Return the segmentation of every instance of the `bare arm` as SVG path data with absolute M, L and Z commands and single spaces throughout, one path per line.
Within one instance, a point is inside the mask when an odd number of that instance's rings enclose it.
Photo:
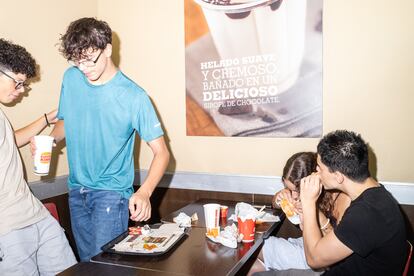
M 322 234 L 324 236 L 329 233 L 329 232 L 333 230 L 331 221 L 319 210 L 318 213 L 319 226 Z
M 345 258 L 353 253 L 353 252 L 336 237 L 333 231 L 330 231 L 327 235 L 323 237 L 318 225 L 316 201 L 321 191 L 321 185 L 319 177 L 316 173 L 301 180 L 301 198 L 303 209 L 303 219 L 304 221 L 303 226 L 304 248 L 307 262 L 309 266 L 315 269 L 329 266 Z
M 54 127 L 50 134 L 50 136 L 54 137 L 55 141 L 58 142 L 62 141 L 65 137 L 64 125 L 64 121 L 62 120 L 61 120 L 57 122 Z
M 30 124 L 26 126 L 15 131 L 16 146 L 21 147 L 29 143 L 31 138 L 39 133 L 48 125 L 44 116 L 42 116 Z M 46 114 L 46 115 L 48 119 L 49 123 L 54 123 L 58 120 L 56 119 L 57 111 L 57 110 L 54 110 L 50 112 Z
M 143 221 L 148 220 L 151 216 L 151 210 L 150 197 L 158 183 L 162 177 L 167 167 L 169 160 L 170 155 L 165 142 L 164 137 L 160 137 L 156 139 L 148 143 L 148 144 L 152 151 L 154 156 L 149 169 L 148 174 L 144 182 L 138 190 L 131 197 L 129 201 L 129 209 L 131 214 L 130 219 L 136 221 Z

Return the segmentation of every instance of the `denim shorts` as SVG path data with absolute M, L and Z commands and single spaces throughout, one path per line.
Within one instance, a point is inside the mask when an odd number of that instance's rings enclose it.
M 81 261 L 88 261 L 94 256 L 100 252 L 102 246 L 127 230 L 129 213 L 128 204 L 128 199 L 123 198 L 121 194 L 115 191 L 101 190 L 95 190 L 84 187 L 70 190 L 69 195 L 69 201 L 72 229 Z

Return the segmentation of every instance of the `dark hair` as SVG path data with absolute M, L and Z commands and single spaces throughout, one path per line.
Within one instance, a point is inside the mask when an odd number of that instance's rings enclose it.
M 292 183 L 299 188 L 300 180 L 305 177 L 316 171 L 317 161 L 316 162 L 317 157 L 316 153 L 312 152 L 298 152 L 290 157 L 287 161 L 283 170 L 283 179 L 288 180 Z
M 283 170 L 283 179 L 289 181 L 294 184 L 298 192 L 300 191 L 300 180 L 316 171 L 317 161 L 317 154 L 314 152 L 298 152 L 290 157 L 287 161 Z M 334 201 L 332 198 L 332 192 L 323 190 L 318 200 L 318 206 L 322 213 L 324 213 L 326 217 L 332 217 Z
M 368 146 L 358 133 L 357 134 L 351 131 L 340 130 L 329 133 L 322 138 L 317 147 L 317 151 L 320 156 L 322 163 L 327 166 L 330 172 L 334 172 L 337 171 L 343 174 L 350 179 L 357 182 L 364 182 L 370 175 L 368 164 Z
M 1 69 L 10 71 L 16 74 L 24 74 L 28 78 L 32 78 L 36 76 L 36 62 L 29 52 L 23 47 L 1 38 L 0 39 L 0 65 Z
M 82 18 L 71 22 L 65 34 L 59 39 L 61 40 L 60 51 L 67 60 L 85 58 L 86 56 L 85 52 L 89 49 L 105 49 L 107 45 L 112 43 L 112 30 L 106 22 L 92 18 Z

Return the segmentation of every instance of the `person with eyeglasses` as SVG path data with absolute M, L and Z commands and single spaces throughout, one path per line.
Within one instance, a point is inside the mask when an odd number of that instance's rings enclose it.
M 26 88 L 24 89 L 28 88 L 27 82 L 26 84 L 25 81 L 20 80 L 16 80 L 16 79 L 5 72 L 6 71 L 0 70 L 0 74 L 1 72 L 2 74 L 15 82 L 15 90 L 20 90 L 22 88 Z
M 68 243 L 64 232 L 58 223 L 39 200 L 32 194 L 24 177 L 23 165 L 17 148 L 29 143 L 30 138 L 43 130 L 47 125 L 48 121 L 54 123 L 56 119 L 56 110 L 46 114 L 27 126 L 14 131 L 4 112 L 0 108 L 0 275 L 54 275 L 75 264 L 76 260 L 72 250 Z M 36 65 L 35 61 L 25 48 L 0 38 L 0 103 L 7 105 L 13 104 L 25 90 L 27 80 L 36 76 Z
M 50 135 L 58 142 L 66 139 L 69 168 L 68 186 L 69 190 L 69 202 L 72 228 L 81 261 L 87 261 L 101 251 L 100 247 L 128 229 L 128 218 L 135 221 L 147 221 L 151 216 L 150 197 L 164 173 L 169 161 L 169 152 L 163 137 L 164 133 L 153 106 L 145 90 L 138 85 L 121 72 L 112 61 L 112 30 L 106 22 L 92 18 L 81 18 L 71 23 L 61 39 L 61 52 L 71 65 L 64 74 L 61 91 L 58 115 L 59 120 Z M 134 145 L 136 133 L 146 142 L 154 155 L 146 178 L 138 190 L 134 193 L 133 184 L 135 174 L 134 165 Z

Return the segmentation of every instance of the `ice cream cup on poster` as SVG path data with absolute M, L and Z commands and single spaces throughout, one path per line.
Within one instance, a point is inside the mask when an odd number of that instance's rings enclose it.
M 49 171 L 51 158 L 52 154 L 52 149 L 54 138 L 50 136 L 42 135 L 37 135 L 39 136 L 34 136 L 35 146 L 36 144 L 36 150 L 34 156 L 34 169 L 33 167 L 34 174 L 42 176 L 47 175 L 48 175 Z
M 205 221 L 207 232 L 206 234 L 210 236 L 217 237 L 220 233 L 220 228 L 219 224 L 220 216 L 220 204 L 210 203 L 209 204 L 205 204 L 203 205 L 204 209 Z
M 257 56 L 269 58 L 260 62 L 266 67 L 266 73 L 271 76 L 272 82 L 277 88 L 279 94 L 293 86 L 299 75 L 300 68 L 304 54 L 306 21 L 306 0 L 194 0 L 202 9 L 208 25 L 213 41 L 221 60 L 239 60 L 242 66 L 258 64 L 256 58 Z

